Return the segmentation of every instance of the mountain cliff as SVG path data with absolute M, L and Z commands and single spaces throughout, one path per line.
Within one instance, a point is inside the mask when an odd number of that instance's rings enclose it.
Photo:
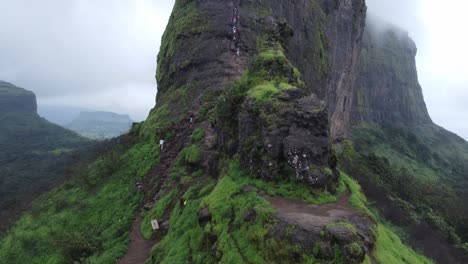
M 406 81 L 393 76 L 399 64 L 414 70 L 414 49 L 406 50 L 409 39 L 394 40 L 393 52 L 379 46 L 365 30 L 366 7 L 363 0 L 234 1 L 194 0 L 177 0 L 162 40 L 156 76 L 158 83 L 157 103 L 146 121 L 135 125 L 96 159 L 77 170 L 74 178 L 58 189 L 45 195 L 17 223 L 0 241 L 0 259 L 13 263 L 55 262 L 128 263 L 434 263 L 406 245 L 410 244 L 439 260 L 444 256 L 456 263 L 465 257 L 454 245 L 462 246 L 463 217 L 455 217 L 449 208 L 462 208 L 454 185 L 441 183 L 464 179 L 462 170 L 447 152 L 428 151 L 415 131 L 423 131 L 425 125 L 436 128 L 428 121 L 417 77 L 405 75 Z M 424 243 L 435 237 L 436 244 L 426 247 L 417 242 L 418 234 L 410 234 L 411 239 L 398 237 L 413 226 L 419 221 Z M 376 71 L 365 71 L 362 65 L 376 63 L 374 57 L 381 52 L 396 65 L 372 64 Z M 432 144 L 446 151 L 452 150 L 445 140 L 427 132 L 432 138 Z M 392 98 L 379 110 L 375 88 Z M 358 183 L 351 176 L 358 179 L 380 210 L 371 207 Z M 430 255 L 434 245 L 443 245 L 443 256 Z M 402 104 L 395 101 L 402 94 L 415 96 Z M 395 123 L 395 127 L 384 126 L 384 117 Z M 433 176 L 440 171 L 452 171 L 444 177 Z M 438 234 L 453 236 L 454 244 Z M 450 143 L 459 147 L 461 142 L 452 137 Z M 424 162 L 429 156 L 433 162 L 430 168 Z M 397 212 L 392 205 L 410 210 Z M 385 159 L 381 153 L 395 155 Z M 413 177 L 414 172 L 422 172 L 420 177 Z M 441 230 L 434 235 L 426 230 Z
M 31 92 L 21 88 L 19 88 L 7 82 L 0 81 L 0 113 L 15 112 L 31 112 L 35 113 L 37 111 L 37 107 L 35 94 Z
M 3 230 L 12 219 L 36 196 L 48 190 L 64 178 L 67 156 L 70 156 L 70 152 L 85 145 L 89 142 L 74 133 L 56 125 L 52 124 L 38 116 L 36 110 L 36 101 L 34 93 L 5 82 L 0 82 L 0 204 L 0 229 Z
M 425 125 L 432 123 L 425 104 L 421 87 L 418 81 L 415 58 L 417 50 L 415 43 L 408 37 L 408 33 L 384 22 L 373 19 L 369 19 L 363 42 L 360 60 L 360 73 L 355 85 L 352 116 L 354 121 L 366 121 L 380 123 Z
M 367 196 L 377 202 L 377 206 L 385 217 L 404 229 L 409 236 L 410 243 L 438 262 L 443 263 L 465 263 L 468 258 L 467 253 L 460 249 L 467 247 L 467 222 L 468 212 L 466 208 L 468 180 L 468 142 L 433 123 L 426 108 L 415 65 L 416 46 L 405 31 L 371 17 L 367 22 L 360 59 L 360 72 L 355 85 L 350 138 L 357 151 L 346 163 L 346 171 L 359 180 Z

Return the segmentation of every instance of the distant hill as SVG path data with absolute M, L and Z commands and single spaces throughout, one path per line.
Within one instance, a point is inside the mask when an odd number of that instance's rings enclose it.
M 38 109 L 38 114 L 42 117 L 46 118 L 49 121 L 64 127 L 70 123 L 70 122 L 78 117 L 82 111 L 89 111 L 89 109 L 79 107 L 65 106 L 59 106 L 41 105 L 39 102 Z
M 92 112 L 86 112 L 82 111 L 78 117 L 69 124 L 65 126 L 83 136 L 91 138 L 99 139 L 106 138 L 111 138 L 116 137 L 125 133 L 129 130 L 133 122 L 128 115 L 122 115 L 110 112 L 104 112 L 100 111 Z
M 90 141 L 73 132 L 51 123 L 37 115 L 37 107 L 35 94 L 6 82 L 0 81 L 0 214 L 0 231 L 14 215 L 13 211 L 17 212 L 27 203 L 65 177 L 65 170 L 67 166 L 67 158 L 71 156 L 72 151 L 87 145 Z

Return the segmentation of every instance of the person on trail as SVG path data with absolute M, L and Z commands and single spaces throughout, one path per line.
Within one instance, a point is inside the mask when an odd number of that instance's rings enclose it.
M 232 27 L 237 27 L 238 23 L 238 16 L 236 15 L 235 14 L 232 18 Z
M 163 150 L 164 148 L 164 144 L 165 142 L 162 138 L 159 143 L 160 145 L 160 150 Z
M 240 54 L 240 49 L 239 45 L 240 39 L 240 30 L 238 29 L 236 29 L 236 32 L 235 30 L 233 38 L 234 42 L 234 50 L 236 53 L 238 57 Z
M 232 29 L 233 41 L 237 41 L 237 36 L 238 32 L 237 27 L 234 26 Z
M 195 117 L 193 112 L 189 112 L 190 128 L 194 122 L 194 119 Z
M 183 207 L 187 204 L 187 202 L 182 196 L 180 199 L 180 206 Z

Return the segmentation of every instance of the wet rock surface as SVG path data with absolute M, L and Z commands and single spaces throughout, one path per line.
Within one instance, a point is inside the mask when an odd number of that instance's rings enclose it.
M 416 45 L 406 32 L 391 25 L 384 25 L 385 22 L 370 18 L 363 38 L 363 51 L 360 57 L 360 73 L 355 86 L 352 117 L 354 123 L 362 121 L 370 122 L 411 125 L 424 124 L 432 124 L 423 96 L 422 89 L 419 83 L 415 58 L 417 51 Z M 382 30 L 376 27 L 387 28 Z
M 313 187 L 323 187 L 334 180 L 333 175 L 324 170 L 329 166 L 328 162 L 330 153 L 327 113 L 325 103 L 314 94 L 307 96 L 300 89 L 290 89 L 280 96 L 279 101 L 267 103 L 260 110 L 262 114 L 258 113 L 258 103 L 248 98 L 239 117 L 239 139 L 241 146 L 242 157 L 244 164 L 250 168 L 251 173 L 261 178 L 272 179 L 284 177 L 285 171 L 289 171 L 299 180 L 304 182 Z

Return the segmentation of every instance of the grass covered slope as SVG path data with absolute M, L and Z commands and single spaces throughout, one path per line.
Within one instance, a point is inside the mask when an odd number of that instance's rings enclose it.
M 217 181 L 210 180 L 207 184 L 196 184 L 185 193 L 184 198 L 187 202 L 186 207 L 178 204 L 171 211 L 170 223 L 171 227 L 169 231 L 162 241 L 154 247 L 152 259 L 147 263 L 183 263 L 189 259 L 193 263 L 347 263 L 338 257 L 330 261 L 321 260 L 319 255 L 314 256 L 306 255 L 307 248 L 302 248 L 285 241 L 278 240 L 271 236 L 271 231 L 277 222 L 273 215 L 275 211 L 268 202 L 257 191 L 246 191 L 246 186 L 255 186 L 271 195 L 278 195 L 286 197 L 307 197 L 309 201 L 315 204 L 322 203 L 326 200 L 332 202 L 336 197 L 323 193 L 317 196 L 310 193 L 310 190 L 301 189 L 302 184 L 290 182 L 279 182 L 275 183 L 252 179 L 247 173 L 240 168 L 237 162 L 230 162 L 224 175 Z M 366 258 L 368 262 L 372 258 L 383 264 L 388 263 L 428 264 L 433 262 L 418 254 L 402 243 L 399 237 L 387 226 L 379 221 L 376 231 L 377 239 L 375 251 Z M 369 209 L 366 199 L 360 189 L 359 185 L 347 175 L 343 175 L 341 186 L 349 188 L 351 192 L 350 203 L 355 209 L 366 213 L 375 218 Z M 199 222 L 199 212 L 207 208 L 211 211 L 211 218 L 209 222 Z M 256 212 L 254 221 L 251 222 L 245 218 L 252 212 Z M 162 199 L 172 196 L 172 192 Z
M 408 233 L 410 240 L 418 247 L 423 249 L 438 248 L 437 252 L 425 251 L 439 261 L 455 256 L 454 263 L 463 263 L 462 259 L 466 258 L 461 249 L 466 248 L 468 212 L 464 202 L 468 198 L 466 190 L 468 181 L 466 174 L 468 144 L 464 140 L 437 126 L 405 127 L 363 123 L 353 129 L 352 138 L 356 151 L 348 144 L 345 148 L 347 153 L 343 157 L 345 161 L 344 169 L 359 180 L 372 200 L 376 202 L 383 215 L 394 223 L 402 227 Z M 459 250 L 452 248 L 448 244 L 455 245 Z
M 134 220 L 133 213 L 140 201 L 142 195 L 136 191 L 135 183 L 143 178 L 158 161 L 159 149 L 154 140 L 148 139 L 136 144 L 122 143 L 100 154 L 98 159 L 89 164 L 79 164 L 74 171 L 74 179 L 69 181 L 64 185 L 42 196 L 33 206 L 0 241 L 0 263 L 114 263 L 116 259 L 124 254 L 127 248 L 129 227 Z
M 91 142 L 70 131 L 49 122 L 39 116 L 36 112 L 36 102 L 34 93 L 11 85 L 6 86 L 5 83 L 0 83 L 0 201 L 0 230 L 6 228 L 8 224 L 23 208 L 27 204 L 37 196 L 63 180 L 67 176 L 66 171 L 73 153 L 88 146 Z

